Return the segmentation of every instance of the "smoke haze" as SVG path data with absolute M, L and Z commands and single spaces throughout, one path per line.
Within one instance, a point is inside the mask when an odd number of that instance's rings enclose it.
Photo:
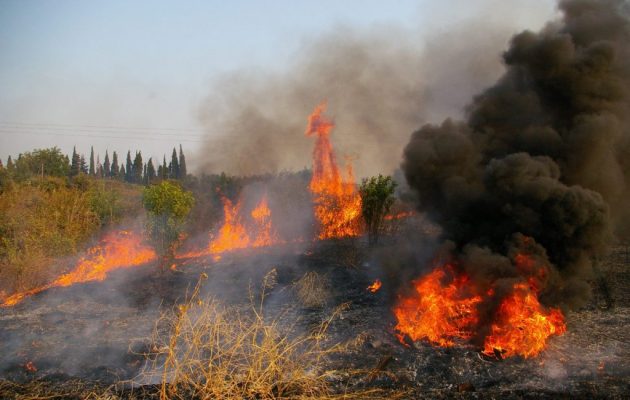
M 538 33 L 526 31 L 514 36 L 503 58 L 507 69 L 497 83 L 476 97 L 468 107 L 465 122 L 447 120 L 439 125 L 426 125 L 414 133 L 404 152 L 403 169 L 409 184 L 418 194 L 420 207 L 445 229 L 444 237 L 452 241 L 462 267 L 476 282 L 496 284 L 499 299 L 504 282 L 507 289 L 523 275 L 514 259 L 517 253 L 528 253 L 547 271 L 542 283 L 541 300 L 549 304 L 580 305 L 588 298 L 589 290 L 584 278 L 590 277 L 592 260 L 604 254 L 613 228 L 620 229 L 628 224 L 623 204 L 628 197 L 630 138 L 628 91 L 630 82 L 628 4 L 621 1 L 571 0 L 558 3 L 564 19 L 549 24 Z
M 500 49 L 504 48 L 515 27 L 491 15 L 504 8 L 492 2 L 483 2 L 475 12 L 483 17 L 468 20 L 455 27 L 437 29 L 428 38 L 417 31 L 391 26 L 375 26 L 369 32 L 348 27 L 339 27 L 323 36 L 305 40 L 301 48 L 284 69 L 277 71 L 262 71 L 252 68 L 231 73 L 218 80 L 200 112 L 200 117 L 209 134 L 205 145 L 193 161 L 205 173 L 255 174 L 310 167 L 312 143 L 302 135 L 309 112 L 323 100 L 328 100 L 328 109 L 337 126 L 331 138 L 341 162 L 345 155 L 353 160 L 357 177 L 392 171 L 400 164 L 402 149 L 412 131 L 425 122 L 440 120 L 448 115 L 461 115 L 467 99 L 495 80 L 501 74 Z M 528 3 L 532 9 L 542 14 L 542 7 L 533 7 Z

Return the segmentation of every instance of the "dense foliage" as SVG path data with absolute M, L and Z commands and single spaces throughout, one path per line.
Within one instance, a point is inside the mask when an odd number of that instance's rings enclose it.
M 165 180 L 157 184 L 146 187 L 143 192 L 143 205 L 149 215 L 147 225 L 152 242 L 159 254 L 167 259 L 173 256 L 175 248 L 179 241 L 184 225 L 186 218 L 194 204 L 194 198 L 192 193 L 181 188 L 177 183 Z
M 380 230 L 382 229 L 384 219 L 394 202 L 394 193 L 397 183 L 389 176 L 383 176 L 379 174 L 377 177 L 372 177 L 363 179 L 360 189 L 360 193 L 362 200 L 362 214 L 365 222 L 369 237 L 370 244 L 376 244 L 378 240 Z

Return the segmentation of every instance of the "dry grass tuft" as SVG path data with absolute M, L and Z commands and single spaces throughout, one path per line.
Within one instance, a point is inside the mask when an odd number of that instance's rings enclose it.
M 311 333 L 301 334 L 279 322 L 279 318 L 267 319 L 263 313 L 264 290 L 269 287 L 270 278 L 265 280 L 261 302 L 245 309 L 225 306 L 213 299 L 205 300 L 199 297 L 199 283 L 189 300 L 175 309 L 173 313 L 163 316 L 156 326 L 153 351 L 150 356 L 151 366 L 141 378 L 161 382 L 160 399 L 208 398 L 217 399 L 235 399 L 323 398 L 332 394 L 327 379 L 329 375 L 322 366 L 328 356 L 339 350 L 339 346 L 326 344 L 326 330 L 338 311 Z M 159 335 L 159 326 L 168 326 L 166 335 Z
M 330 297 L 330 289 L 326 277 L 316 272 L 311 271 L 302 276 L 294 285 L 298 299 L 304 307 L 314 308 L 317 307 L 323 307 Z

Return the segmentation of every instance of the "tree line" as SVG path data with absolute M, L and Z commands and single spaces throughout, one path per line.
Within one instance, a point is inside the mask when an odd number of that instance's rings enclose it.
M 170 179 L 183 180 L 187 175 L 186 159 L 180 144 L 178 153 L 174 147 L 169 164 L 164 156 L 162 162 L 155 162 L 151 157 L 147 162 L 143 161 L 141 151 L 136 151 L 132 159 L 131 151 L 127 151 L 126 160 L 120 160 L 117 152 L 113 151 L 111 158 L 107 150 L 102 163 L 97 153 L 96 157 L 92 146 L 88 161 L 83 154 L 78 154 L 74 146 L 71 158 L 63 154 L 59 148 L 38 149 L 31 152 L 20 153 L 15 161 L 9 156 L 5 167 L 0 159 L 0 169 L 4 169 L 12 177 L 18 180 L 28 179 L 34 176 L 53 176 L 73 178 L 81 174 L 99 178 L 116 179 L 130 183 L 139 184 L 148 184 L 158 180 Z

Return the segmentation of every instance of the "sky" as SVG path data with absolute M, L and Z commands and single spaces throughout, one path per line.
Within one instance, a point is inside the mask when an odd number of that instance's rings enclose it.
M 305 42 L 345 26 L 367 31 L 380 26 L 394 26 L 414 32 L 419 41 L 453 29 L 471 19 L 500 21 L 514 26 L 515 32 L 525 28 L 538 29 L 556 13 L 554 0 L 418 0 L 376 1 L 372 0 L 266 1 L 196 1 L 138 0 L 134 1 L 0 0 L 0 157 L 5 163 L 7 156 L 34 149 L 58 146 L 64 153 L 71 153 L 74 145 L 80 153 L 89 154 L 91 145 L 102 158 L 106 150 L 124 154 L 128 151 L 142 150 L 144 159 L 167 157 L 175 146 L 182 145 L 186 153 L 196 152 L 204 138 L 214 134 L 213 128 L 202 124 L 199 115 L 207 97 L 221 86 L 217 84 L 225 75 L 237 70 L 262 71 L 282 71 Z

